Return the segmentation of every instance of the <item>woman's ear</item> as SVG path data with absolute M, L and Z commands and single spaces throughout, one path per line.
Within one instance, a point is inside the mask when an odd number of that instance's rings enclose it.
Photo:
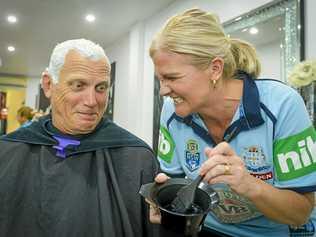
M 222 58 L 216 57 L 211 61 L 210 68 L 212 77 L 211 80 L 216 80 L 216 81 L 221 78 L 223 74 L 224 64 L 224 60 Z
M 42 73 L 41 86 L 42 88 L 46 97 L 49 99 L 51 98 L 53 83 L 51 76 L 49 75 L 47 71 L 45 71 Z

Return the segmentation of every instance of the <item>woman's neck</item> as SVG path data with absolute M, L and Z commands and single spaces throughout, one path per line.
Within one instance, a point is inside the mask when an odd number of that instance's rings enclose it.
M 208 128 L 217 127 L 221 127 L 224 131 L 229 126 L 238 107 L 239 106 L 243 91 L 243 81 L 235 79 L 224 79 L 221 84 L 219 84 L 217 88 L 215 88 L 209 103 L 203 110 L 199 111 L 199 114 Z

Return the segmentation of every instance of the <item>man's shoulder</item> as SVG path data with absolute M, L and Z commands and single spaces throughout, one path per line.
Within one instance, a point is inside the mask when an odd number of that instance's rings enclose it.
M 88 137 L 87 138 L 87 139 L 91 139 L 105 144 L 116 146 L 139 146 L 151 149 L 147 143 L 137 136 L 131 132 L 124 128 L 109 120 L 105 120 L 102 125 L 92 136 Z

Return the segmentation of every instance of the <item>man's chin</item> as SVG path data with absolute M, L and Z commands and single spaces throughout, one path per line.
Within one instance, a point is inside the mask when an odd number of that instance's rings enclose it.
M 78 131 L 79 134 L 86 134 L 92 132 L 96 127 L 98 123 L 98 121 L 96 124 L 96 121 L 90 122 L 84 121 L 86 122 L 83 122 L 77 123 L 77 125 L 75 130 Z

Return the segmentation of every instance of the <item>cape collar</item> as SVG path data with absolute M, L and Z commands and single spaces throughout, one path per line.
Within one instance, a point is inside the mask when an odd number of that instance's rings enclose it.
M 108 119 L 103 118 L 92 133 L 78 136 L 73 136 L 61 133 L 53 126 L 51 116 L 47 115 L 42 117 L 37 121 L 33 122 L 27 127 L 22 127 L 13 132 L 1 137 L 0 139 L 9 141 L 40 145 L 52 146 L 57 150 L 63 149 L 65 157 L 79 153 L 93 151 L 102 148 L 109 148 L 129 146 L 139 146 L 149 148 L 147 144 L 129 132 L 113 123 Z M 65 145 L 65 140 L 67 144 Z

